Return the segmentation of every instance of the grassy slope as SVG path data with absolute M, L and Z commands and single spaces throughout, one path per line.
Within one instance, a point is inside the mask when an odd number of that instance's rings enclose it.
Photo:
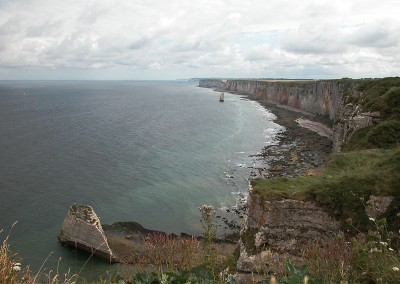
M 362 200 L 368 201 L 370 195 L 393 195 L 395 199 L 385 216 L 391 227 L 399 225 L 395 217 L 398 212 L 400 203 L 400 78 L 387 78 L 379 80 L 365 81 L 360 84 L 359 91 L 363 92 L 361 96 L 351 99 L 353 103 L 362 104 L 364 111 L 380 111 L 382 119 L 378 124 L 356 132 L 344 148 L 342 153 L 332 155 L 325 172 L 318 176 L 305 176 L 292 179 L 284 178 L 277 178 L 266 180 L 254 180 L 252 184 L 254 191 L 265 199 L 271 200 L 290 198 L 315 201 L 335 216 L 344 222 L 350 218 L 357 229 L 363 230 L 367 229 L 368 219 L 364 212 L 365 206 Z

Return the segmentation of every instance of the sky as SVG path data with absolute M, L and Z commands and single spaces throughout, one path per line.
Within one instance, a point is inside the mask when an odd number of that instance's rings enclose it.
M 58 80 L 169 80 L 198 77 L 245 78 L 302 78 L 319 79 L 348 77 L 355 78 L 400 76 L 400 0 L 253 0 L 242 1 L 236 0 L 72 0 L 0 0 L 0 80 Z

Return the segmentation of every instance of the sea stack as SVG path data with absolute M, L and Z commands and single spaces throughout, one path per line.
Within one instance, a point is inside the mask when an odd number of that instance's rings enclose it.
M 117 261 L 115 256 L 109 246 L 99 219 L 91 206 L 87 205 L 74 205 L 69 208 L 67 215 L 63 221 L 62 228 L 58 237 L 59 242 L 63 244 L 69 245 L 75 248 L 82 249 L 97 256 L 110 261 L 115 262 Z

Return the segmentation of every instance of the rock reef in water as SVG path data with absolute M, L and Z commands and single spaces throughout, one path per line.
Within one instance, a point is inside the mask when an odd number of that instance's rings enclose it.
M 91 206 L 85 205 L 72 205 L 69 209 L 62 225 L 62 228 L 58 237 L 59 242 L 88 252 L 99 257 L 114 262 L 118 260 L 110 248 L 98 217 Z

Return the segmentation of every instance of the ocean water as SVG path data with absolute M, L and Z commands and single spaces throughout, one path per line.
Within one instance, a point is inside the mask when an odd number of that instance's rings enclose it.
M 276 134 L 283 129 L 273 122 L 274 116 L 257 103 L 233 94 L 225 94 L 225 103 L 218 102 L 219 94 L 211 90 L 197 87 L 195 83 L 182 83 L 170 81 L 0 81 L 0 220 L 0 241 L 8 234 L 12 223 L 18 222 L 11 231 L 9 240 L 12 250 L 16 251 L 32 269 L 38 269 L 44 262 L 47 269 L 55 269 L 60 258 L 60 270 L 70 267 L 74 273 L 81 269 L 89 256 L 59 245 L 56 239 L 68 208 L 72 203 L 92 205 L 103 223 L 111 223 L 119 221 L 137 221 L 147 228 L 174 233 L 200 233 L 199 213 L 197 208 L 203 204 L 211 204 L 218 208 L 235 205 L 239 196 L 247 191 L 249 171 L 260 162 L 250 156 L 259 152 L 266 145 L 276 142 Z M 108 264 L 95 259 L 85 265 L 93 271 Z

